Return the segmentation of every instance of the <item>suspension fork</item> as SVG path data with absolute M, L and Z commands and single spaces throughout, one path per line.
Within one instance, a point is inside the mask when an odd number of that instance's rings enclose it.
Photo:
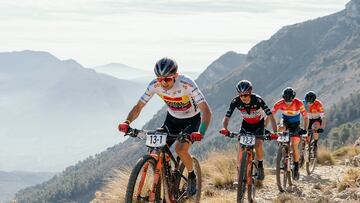
M 147 172 L 149 165 L 149 163 L 145 163 L 144 167 L 143 168 L 140 181 L 138 189 L 136 195 L 136 197 L 139 197 L 143 188 L 146 178 Z
M 162 159 L 159 157 L 163 154 L 161 152 L 161 155 L 153 153 L 150 155 L 152 156 L 157 160 L 155 170 L 153 183 L 149 197 L 149 202 L 155 202 L 155 198 L 157 186 L 161 177 L 162 167 Z
M 252 172 L 253 156 L 254 158 L 252 149 L 246 147 L 245 150 L 247 154 L 248 158 L 247 159 L 247 185 L 251 185 L 252 183 Z

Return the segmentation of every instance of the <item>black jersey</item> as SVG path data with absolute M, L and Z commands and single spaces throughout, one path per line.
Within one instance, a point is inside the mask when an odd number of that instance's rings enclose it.
M 235 108 L 239 109 L 240 113 L 241 113 L 244 120 L 246 122 L 250 124 L 254 124 L 259 122 L 263 119 L 264 115 L 263 111 L 267 115 L 272 115 L 271 111 L 265 103 L 263 99 L 259 96 L 255 94 L 251 94 L 251 100 L 249 104 L 247 104 L 243 103 L 239 97 L 239 96 L 235 97 L 232 101 L 228 110 L 225 116 L 230 118 Z

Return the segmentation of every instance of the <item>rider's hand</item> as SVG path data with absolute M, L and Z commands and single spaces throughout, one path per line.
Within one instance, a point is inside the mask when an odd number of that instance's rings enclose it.
M 269 136 L 270 140 L 278 140 L 276 139 L 280 136 L 276 133 L 271 133 Z
M 316 132 L 319 133 L 323 133 L 324 131 L 324 129 L 320 128 L 319 129 L 318 128 Z
M 196 141 L 201 141 L 203 137 L 203 135 L 199 132 L 192 132 L 190 136 L 190 140 L 193 142 Z
M 124 134 L 128 133 L 129 127 L 129 123 L 125 121 L 126 122 L 123 122 L 118 125 L 118 130 L 121 132 L 126 133 Z
M 225 128 L 223 128 L 218 132 L 221 134 L 225 136 L 228 136 L 230 133 L 230 131 Z
M 299 131 L 299 135 L 303 135 L 307 134 L 307 130 L 303 129 L 300 129 Z

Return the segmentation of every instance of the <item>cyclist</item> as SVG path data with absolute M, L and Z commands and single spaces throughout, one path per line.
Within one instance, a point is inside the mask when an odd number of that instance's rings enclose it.
M 275 116 L 278 110 L 282 111 L 282 125 L 292 133 L 297 133 L 294 135 L 292 135 L 291 140 L 293 153 L 294 165 L 293 172 L 293 176 L 294 180 L 298 180 L 300 176 L 299 171 L 299 159 L 300 157 L 298 147 L 300 140 L 300 134 L 305 134 L 308 132 L 305 130 L 308 126 L 308 119 L 306 111 L 303 102 L 297 98 L 295 98 L 296 93 L 292 87 L 288 87 L 283 90 L 282 95 L 282 99 L 275 103 L 272 112 Z M 300 128 L 300 114 L 302 115 L 303 121 L 303 129 Z
M 142 109 L 155 93 L 156 94 L 161 97 L 168 107 L 167 115 L 162 127 L 168 130 L 172 134 L 177 134 L 185 130 L 185 132 L 190 134 L 190 142 L 176 143 L 175 150 L 184 164 L 189 173 L 188 176 L 188 188 L 187 192 L 190 197 L 195 194 L 197 190 L 196 185 L 196 176 L 193 170 L 193 165 L 192 158 L 188 151 L 194 141 L 201 141 L 209 125 L 211 118 L 211 111 L 202 93 L 198 88 L 195 82 L 190 78 L 177 72 L 178 68 L 177 63 L 172 59 L 165 57 L 158 61 L 155 66 L 154 71 L 157 78 L 151 81 L 146 90 L 138 102 L 129 113 L 125 121 L 119 124 L 119 130 L 122 132 L 127 133 L 129 128 L 129 124 L 138 117 Z M 169 147 L 175 142 L 173 141 L 166 141 Z
M 322 102 L 318 100 L 316 94 L 312 91 L 306 92 L 304 104 L 309 118 L 309 130 L 314 129 L 315 131 L 313 135 L 314 135 L 314 142 L 315 152 L 317 151 L 318 133 L 322 133 L 324 130 L 326 122 L 325 114 Z
M 252 92 L 252 83 L 247 80 L 240 80 L 236 86 L 236 89 L 239 95 L 232 99 L 230 106 L 223 120 L 223 127 L 220 131 L 221 134 L 227 135 L 230 133 L 227 128 L 231 116 L 236 107 L 239 110 L 243 118 L 241 130 L 253 133 L 256 135 L 256 141 L 255 146 L 256 156 L 258 167 L 257 180 L 264 180 L 263 156 L 263 152 L 264 132 L 265 127 L 271 120 L 272 128 L 276 133 L 277 128 L 275 119 L 271 111 L 261 97 L 253 93 Z M 264 121 L 264 114 L 266 114 L 266 121 Z

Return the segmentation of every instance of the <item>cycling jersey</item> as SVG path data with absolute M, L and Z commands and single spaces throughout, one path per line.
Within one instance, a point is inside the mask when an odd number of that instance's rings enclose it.
M 314 101 L 315 102 L 311 104 L 304 102 L 305 106 L 309 119 L 316 119 L 325 117 L 324 109 L 322 104 L 320 100 L 317 99 Z
M 300 121 L 300 114 L 303 116 L 307 116 L 307 114 L 303 103 L 297 98 L 296 98 L 292 101 L 291 105 L 288 105 L 286 104 L 284 99 L 279 100 L 274 106 L 272 112 L 275 115 L 278 110 L 281 110 L 282 112 L 282 117 L 286 122 L 295 123 Z
M 161 86 L 156 79 L 152 80 L 148 86 L 147 89 L 139 100 L 146 104 L 151 98 L 155 94 L 161 97 L 163 101 L 167 104 L 169 114 L 176 118 L 189 118 L 194 116 L 200 112 L 197 105 L 200 103 L 205 101 L 204 96 L 198 88 L 196 84 L 192 79 L 187 76 L 183 75 L 179 75 L 175 80 L 174 84 L 172 88 L 168 90 L 164 90 Z
M 259 123 L 264 117 L 264 111 L 266 115 L 270 115 L 272 114 L 270 110 L 261 97 L 255 94 L 251 94 L 251 99 L 249 104 L 244 104 L 238 96 L 233 99 L 228 110 L 225 116 L 230 118 L 235 108 L 239 109 L 240 113 L 242 114 L 243 120 L 249 124 L 254 124 Z

